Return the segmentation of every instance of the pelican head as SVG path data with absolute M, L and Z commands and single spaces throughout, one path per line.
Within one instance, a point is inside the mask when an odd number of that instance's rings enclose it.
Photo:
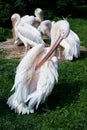
M 40 8 L 36 8 L 34 14 L 35 12 L 35 15 L 41 23 L 42 20 L 43 22 L 43 10 Z
M 42 34 L 46 34 L 49 38 L 50 36 L 50 31 L 52 26 L 52 22 L 49 20 L 45 20 L 41 22 L 38 28 L 38 29 Z
M 63 39 L 67 37 L 70 31 L 70 27 L 68 22 L 65 20 L 59 20 L 59 21 L 53 24 L 51 31 L 51 45 L 54 44 L 54 43 L 57 39 L 60 34 L 62 36 L 63 34 Z
M 48 59 L 57 48 L 62 40 L 65 39 L 68 35 L 70 31 L 70 27 L 68 22 L 65 20 L 61 20 L 57 22 L 52 26 L 51 33 L 51 46 L 48 52 L 47 53 L 39 63 L 37 64 L 35 69 L 37 70 L 37 69 L 43 65 L 43 63 L 47 61 Z
M 18 13 L 14 13 L 11 17 L 11 19 L 13 26 L 17 23 L 16 22 L 20 20 L 20 15 Z

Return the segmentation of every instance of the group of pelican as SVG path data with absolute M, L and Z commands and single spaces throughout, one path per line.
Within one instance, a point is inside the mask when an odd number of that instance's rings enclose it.
M 80 40 L 77 34 L 70 29 L 70 25 L 68 21 L 66 20 L 60 20 L 56 22 L 55 21 L 51 22 L 50 20 L 44 20 L 43 13 L 42 9 L 38 8 L 35 11 L 35 16 L 31 16 L 27 15 L 23 17 L 20 17 L 20 15 L 16 13 L 11 16 L 12 23 L 13 27 L 13 35 L 14 43 L 18 44 L 17 43 L 20 39 L 24 44 L 27 51 L 26 55 L 23 58 L 20 62 L 17 68 L 15 78 L 14 84 L 11 90 L 12 92 L 14 89 L 14 92 L 8 99 L 7 103 L 11 109 L 20 114 L 20 113 L 25 114 L 34 113 L 34 111 L 38 108 L 39 104 L 45 102 L 45 101 L 48 96 L 52 91 L 56 82 L 58 81 L 58 53 L 57 55 L 58 47 L 60 50 L 62 46 L 63 50 L 61 56 L 67 60 L 73 60 L 74 56 L 77 59 L 80 54 Z M 51 44 L 52 45 L 47 46 L 42 37 L 42 34 L 47 35 Z M 32 48 L 28 50 L 27 49 L 28 44 Z

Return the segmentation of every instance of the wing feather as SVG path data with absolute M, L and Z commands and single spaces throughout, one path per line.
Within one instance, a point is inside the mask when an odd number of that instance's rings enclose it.
M 39 104 L 39 103 L 44 102 L 48 95 L 52 92 L 54 85 L 57 80 L 58 72 L 57 73 L 58 69 L 58 63 L 57 65 L 58 61 L 57 60 L 51 59 L 51 60 L 46 61 L 48 62 L 43 63 L 45 64 L 41 67 L 40 72 L 39 79 L 37 83 L 37 90 L 31 94 L 29 95 L 25 101 L 26 102 L 28 102 L 28 109 L 30 110 L 34 109 L 34 106 L 36 106 L 36 110 L 38 108 Z M 56 75 L 54 74 L 56 71 Z
M 30 40 L 36 43 L 37 44 L 45 44 L 45 43 L 42 38 L 41 35 L 38 30 L 31 25 L 25 23 L 24 26 L 19 26 L 17 27 L 17 31 L 25 38 Z

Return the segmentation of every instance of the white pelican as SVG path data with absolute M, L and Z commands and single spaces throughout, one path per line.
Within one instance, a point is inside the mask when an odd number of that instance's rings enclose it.
M 50 31 L 52 27 L 52 22 L 49 20 L 46 20 L 42 21 L 38 27 L 38 29 L 42 34 L 47 35 L 50 39 L 51 36 Z
M 68 22 L 64 20 L 60 20 L 52 27 L 51 34 L 51 47 L 45 47 L 41 44 L 39 44 L 28 51 L 24 58 L 22 60 L 19 64 L 17 68 L 14 85 L 13 86 L 12 90 L 14 90 L 14 92 L 8 99 L 7 103 L 11 109 L 15 109 L 15 112 L 25 114 L 34 113 L 34 110 L 38 108 L 39 104 L 45 102 L 46 99 L 51 92 L 52 92 L 55 82 L 57 82 L 58 78 L 58 59 L 56 55 L 56 51 L 55 51 L 59 44 L 69 33 L 69 24 Z
M 36 8 L 34 13 L 36 17 L 35 18 L 36 22 L 33 23 L 33 27 L 34 26 L 37 28 L 41 22 L 42 21 L 44 20 L 43 10 L 40 8 Z
M 75 58 L 78 58 L 80 55 L 80 41 L 79 37 L 74 31 L 70 30 L 70 32 L 68 36 L 68 37 L 61 41 L 63 42 L 60 43 L 59 52 L 59 57 L 58 55 L 59 59 L 61 58 L 65 58 L 63 59 L 72 61 L 74 57 Z M 48 20 L 45 20 L 41 22 L 38 28 L 38 29 L 41 33 L 47 35 L 50 39 L 51 35 L 50 37 L 51 34 L 50 33 L 51 28 L 55 22 L 52 22 Z
M 18 15 L 15 15 L 14 19 L 13 17 L 15 24 L 15 35 L 16 35 L 15 39 L 16 37 L 15 42 L 17 42 L 18 37 L 24 44 L 27 51 L 27 46 L 30 45 L 32 47 L 38 44 L 44 44 L 44 42 L 41 36 L 41 34 L 36 28 L 31 25 L 26 23 L 22 23 L 20 24 L 21 19 L 20 18 Z
M 17 13 L 14 13 L 11 17 L 12 24 L 13 28 L 13 38 L 15 43 L 19 42 L 18 41 L 18 37 L 20 39 L 17 34 L 16 31 L 16 29 L 15 29 L 17 25 L 22 26 L 24 26 L 24 22 L 25 23 L 29 24 L 35 27 L 38 27 L 40 23 L 43 19 L 43 13 L 42 9 L 38 8 L 36 8 L 35 12 L 35 16 L 31 15 L 33 16 L 26 15 L 22 17 Z

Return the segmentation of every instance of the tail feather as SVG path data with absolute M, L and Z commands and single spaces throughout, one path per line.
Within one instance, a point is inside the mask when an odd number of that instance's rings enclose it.
M 22 104 L 19 104 L 15 110 L 15 112 L 19 113 L 20 115 L 20 113 L 24 114 L 28 113 L 26 114 L 29 114 L 29 111 L 27 105 L 24 103 L 20 103 Z
M 43 94 L 41 93 L 43 92 L 38 91 L 35 92 L 28 96 L 26 100 L 24 101 L 29 103 L 28 104 L 29 111 L 30 110 L 34 109 L 35 106 L 36 110 L 41 102 Z M 28 102 L 28 101 L 29 101 L 30 102 Z

